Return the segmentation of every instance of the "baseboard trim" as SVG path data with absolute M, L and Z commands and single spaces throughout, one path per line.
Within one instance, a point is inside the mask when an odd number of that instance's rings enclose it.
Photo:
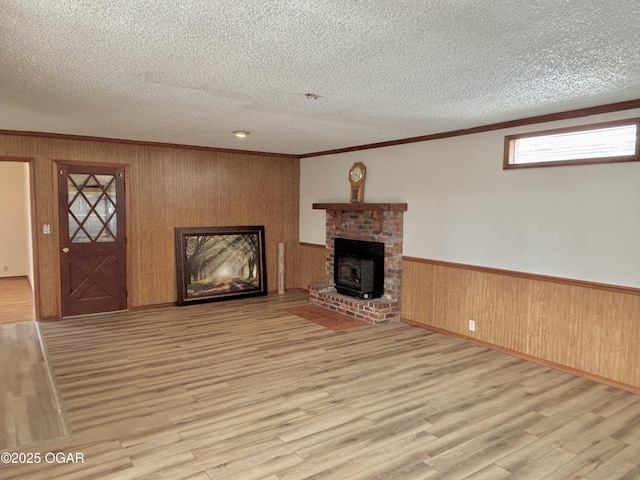
M 165 303 L 161 303 L 144 305 L 133 306 L 128 308 L 128 311 L 134 312 L 160 308 L 173 307 L 177 306 L 177 302 L 163 302 Z
M 536 357 L 520 352 L 471 337 L 422 323 L 402 318 L 401 321 L 406 324 L 421 328 L 448 336 L 457 338 L 503 353 L 567 373 L 574 375 L 638 395 L 640 395 L 640 386 L 636 386 L 620 382 L 584 371 Z
M 313 243 L 299 242 L 299 246 L 304 247 L 309 247 L 314 248 L 325 249 L 326 247 L 326 245 L 318 244 Z
M 166 302 L 164 303 L 159 303 L 155 304 L 143 305 L 131 307 L 127 310 L 133 312 L 137 311 L 141 311 L 160 308 L 173 307 L 178 307 L 177 302 Z M 276 291 L 278 290 L 268 290 L 266 296 L 272 296 L 285 295 L 288 293 L 296 293 L 309 292 L 303 288 L 297 287 L 292 287 L 286 289 L 285 293 L 281 294 Z M 260 295 L 258 296 L 249 297 L 246 299 L 255 299 L 260 298 L 266 295 Z M 214 301 L 210 302 L 203 302 L 199 305 L 208 303 L 214 305 L 219 302 Z M 236 299 L 231 299 L 229 300 L 223 300 L 226 301 L 232 301 Z M 189 306 L 188 304 L 183 306 Z

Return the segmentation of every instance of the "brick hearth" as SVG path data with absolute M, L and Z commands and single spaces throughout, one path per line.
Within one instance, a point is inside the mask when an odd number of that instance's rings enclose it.
M 380 204 L 352 203 L 354 204 L 314 204 L 313 209 L 326 209 L 326 237 L 327 257 L 325 269 L 325 284 L 310 286 L 310 303 L 318 305 L 375 324 L 383 324 L 400 320 L 401 312 L 400 304 L 402 283 L 403 212 L 408 208 L 404 203 Z M 384 280 L 384 296 L 378 299 L 362 300 L 340 294 L 335 291 L 333 274 L 334 270 L 334 241 L 337 237 L 350 239 L 385 243 Z

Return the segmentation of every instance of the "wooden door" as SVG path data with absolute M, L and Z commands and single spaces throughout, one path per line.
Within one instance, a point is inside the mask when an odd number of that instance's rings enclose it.
M 86 314 L 122 310 L 127 307 L 125 222 L 124 179 L 124 168 L 107 166 L 58 165 L 59 191 L 60 245 L 62 303 L 62 313 L 63 317 Z

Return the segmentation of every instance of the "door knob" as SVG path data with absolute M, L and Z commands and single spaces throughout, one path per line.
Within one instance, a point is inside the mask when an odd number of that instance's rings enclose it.
M 71 250 L 67 247 L 63 247 L 65 248 L 62 248 L 62 252 L 66 254 L 67 253 Z

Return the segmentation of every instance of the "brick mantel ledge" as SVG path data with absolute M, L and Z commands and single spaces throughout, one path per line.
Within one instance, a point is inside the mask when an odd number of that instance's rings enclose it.
M 371 217 L 375 223 L 375 230 L 378 234 L 382 231 L 383 223 L 383 212 L 403 212 L 407 210 L 407 203 L 355 203 L 315 203 L 312 205 L 313 209 L 342 212 L 370 212 Z M 335 220 L 336 224 L 342 223 L 342 218 L 336 215 Z
M 355 203 L 314 203 L 312 206 L 313 209 L 328 210 L 351 211 L 375 211 L 380 212 L 389 211 L 402 212 L 407 211 L 407 203 Z

